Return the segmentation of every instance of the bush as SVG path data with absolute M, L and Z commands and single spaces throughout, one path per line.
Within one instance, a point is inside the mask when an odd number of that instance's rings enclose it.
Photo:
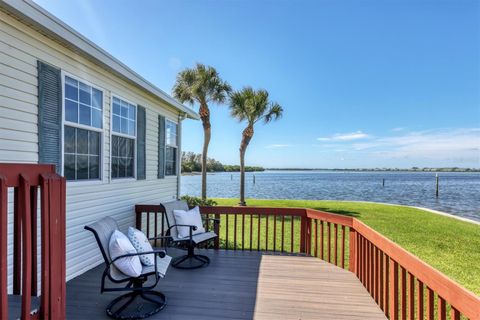
M 204 200 L 198 197 L 195 197 L 186 195 L 181 197 L 181 200 L 185 200 L 188 204 L 188 205 L 192 207 L 197 206 L 216 206 L 217 204 L 217 202 L 211 199 L 208 199 Z

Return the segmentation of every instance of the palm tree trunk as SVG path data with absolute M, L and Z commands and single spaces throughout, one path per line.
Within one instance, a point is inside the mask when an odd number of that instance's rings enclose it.
M 204 131 L 204 140 L 202 156 L 202 186 L 201 195 L 203 200 L 206 200 L 207 196 L 207 165 L 208 149 L 211 135 L 210 113 L 206 103 L 202 103 L 199 110 L 199 114 L 201 118 Z
M 245 206 L 247 205 L 245 199 L 245 165 L 244 160 L 247 147 L 252 138 L 254 133 L 253 126 L 254 125 L 249 124 L 244 130 L 242 134 L 242 139 L 240 147 L 240 200 L 239 205 L 241 206 Z

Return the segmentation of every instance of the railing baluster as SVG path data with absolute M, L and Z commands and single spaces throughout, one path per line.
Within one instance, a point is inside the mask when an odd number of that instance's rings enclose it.
M 294 249 L 294 216 L 291 216 L 291 253 L 293 253 Z
M 442 297 L 438 296 L 438 319 L 441 320 L 446 320 L 446 302 Z
M 424 319 L 424 287 L 423 282 L 417 279 L 417 319 Z
M 385 266 L 385 277 L 384 298 L 384 312 L 387 317 L 389 313 L 390 299 L 390 279 L 389 281 L 390 273 L 390 268 L 391 268 L 390 264 L 390 260 L 389 256 L 385 254 L 384 256 L 385 258 L 385 262 L 384 260 Z
M 260 233 L 261 227 L 261 216 L 262 215 L 258 214 L 258 219 L 257 224 L 258 222 L 257 237 L 257 251 L 260 251 L 260 237 L 261 231 Z
M 337 260 L 338 252 L 338 225 L 336 224 L 334 224 L 334 264 L 337 265 L 337 264 L 338 258 Z
M 242 214 L 242 250 L 246 249 L 245 248 L 245 214 Z
M 328 257 L 328 262 L 331 263 L 331 227 L 330 222 L 327 222 L 327 227 L 328 241 L 327 245 Z
M 320 251 L 321 259 L 324 260 L 324 240 L 325 242 L 324 235 L 324 222 L 322 221 L 320 221 Z
M 155 220 L 154 227 L 154 237 L 156 238 L 158 235 L 158 213 L 159 212 L 155 211 L 154 220 Z M 155 247 L 157 247 L 157 239 L 155 239 Z M 208 232 L 208 229 L 207 230 Z
M 31 301 L 32 261 L 31 257 L 32 253 L 31 215 L 30 208 L 31 210 L 30 201 L 30 184 L 27 178 L 20 174 L 19 201 L 19 212 L 22 217 L 22 267 L 22 302 L 21 315 L 22 319 L 29 319 L 31 310 Z
M 389 318 L 391 320 L 397 320 L 398 318 L 398 264 L 397 262 L 390 258 L 389 283 L 390 281 L 389 303 L 390 307 Z
M 431 288 L 427 287 L 427 319 L 429 320 L 433 320 L 434 318 L 434 292 Z
M 37 202 L 38 198 L 38 186 L 32 186 L 30 194 L 30 200 L 31 210 L 30 208 L 31 216 L 31 228 L 32 250 L 32 277 L 31 288 L 32 296 L 37 296 L 37 285 L 38 281 L 37 270 L 37 237 L 37 212 L 38 206 Z
M 366 241 L 366 281 L 366 287 L 368 292 L 371 293 L 370 280 L 370 271 L 371 267 L 370 260 L 370 243 L 368 240 L 364 240 Z
M 285 252 L 284 247 L 285 230 L 285 217 L 286 216 L 282 215 L 281 233 L 281 252 Z
M 20 295 L 21 285 L 21 219 L 21 215 L 19 212 L 19 188 L 15 186 L 14 191 L 14 216 L 13 218 L 14 222 L 13 229 L 14 227 L 13 246 L 13 295 Z
M 250 242 L 249 240 L 250 244 L 250 251 L 252 251 L 253 234 L 253 214 L 250 214 Z
M 343 225 L 341 226 L 342 230 L 342 234 L 341 249 L 341 266 L 343 270 L 345 267 L 345 226 Z M 353 246 L 353 243 L 352 244 Z
M 379 254 L 379 300 L 379 304 L 381 309 L 384 310 L 384 273 L 384 255 L 382 251 L 380 251 Z
M 451 320 L 460 320 L 460 312 L 452 306 L 451 305 L 450 316 Z
M 413 275 L 409 272 L 408 274 L 409 282 L 408 289 L 409 287 L 408 296 L 408 310 L 409 318 L 410 320 L 414 320 L 415 316 L 415 279 Z
M 274 224 L 273 229 L 273 250 L 275 253 L 276 249 L 276 239 L 277 225 L 276 227 L 277 216 L 273 216 L 273 220 Z
M 269 236 L 268 238 L 269 224 L 269 217 L 271 216 L 267 215 L 265 216 L 266 220 L 266 225 L 265 229 L 266 227 L 265 238 L 265 251 L 268 251 L 268 244 Z
M 402 320 L 406 320 L 407 314 L 407 298 L 406 291 L 407 293 L 406 285 L 407 281 L 406 280 L 406 272 L 405 268 L 401 267 L 400 266 L 401 270 L 401 318 Z
M 378 267 L 379 269 L 378 257 L 378 253 L 379 249 L 374 246 L 373 256 L 374 264 L 374 275 L 373 280 L 374 286 L 373 284 L 374 299 L 378 305 L 379 297 L 379 272 Z
M 237 214 L 234 214 L 234 250 L 238 249 L 237 248 Z
M 161 215 L 162 219 L 161 228 L 162 229 L 161 234 L 162 236 L 166 236 L 165 233 L 165 225 L 166 223 L 165 214 L 163 211 Z M 166 241 L 163 237 L 161 240 L 161 245 L 163 248 L 166 244 Z M 218 234 L 220 238 L 220 234 L 218 232 Z
M 315 219 L 314 226 L 315 226 L 314 235 L 314 242 L 315 240 L 314 247 L 314 256 L 317 257 L 318 255 L 318 240 L 317 233 L 318 225 L 318 221 L 319 220 Z
M 229 238 L 229 214 L 227 214 L 226 213 L 225 218 L 226 224 L 225 222 L 226 228 L 225 245 L 225 249 L 229 250 L 228 246 Z
M 146 234 L 147 238 L 150 237 L 151 237 L 150 232 L 150 212 L 147 212 L 147 229 Z

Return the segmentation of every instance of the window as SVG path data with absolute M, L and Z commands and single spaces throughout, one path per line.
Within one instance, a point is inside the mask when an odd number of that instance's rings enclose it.
M 67 180 L 96 180 L 101 178 L 101 138 L 103 123 L 103 92 L 91 86 L 65 75 L 64 90 L 64 113 L 65 119 L 64 132 L 64 175 Z
M 112 159 L 111 170 L 112 178 L 131 178 L 135 177 L 135 173 L 134 169 L 135 165 L 135 153 L 136 131 L 136 116 L 137 110 L 136 106 L 121 99 L 113 97 L 112 104 Z
M 166 144 L 165 165 L 165 175 L 176 175 L 177 161 L 177 124 L 171 121 L 166 120 L 166 124 L 165 128 L 166 132 L 165 136 L 166 138 Z

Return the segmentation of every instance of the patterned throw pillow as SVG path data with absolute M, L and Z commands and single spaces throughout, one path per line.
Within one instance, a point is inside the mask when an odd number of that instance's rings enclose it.
M 137 229 L 129 226 L 128 231 L 128 237 L 131 242 L 133 246 L 139 253 L 144 252 L 152 251 L 153 249 L 148 239 L 144 233 Z M 143 265 L 149 266 L 153 266 L 155 263 L 155 254 L 149 254 L 147 255 L 140 255 L 140 260 Z

